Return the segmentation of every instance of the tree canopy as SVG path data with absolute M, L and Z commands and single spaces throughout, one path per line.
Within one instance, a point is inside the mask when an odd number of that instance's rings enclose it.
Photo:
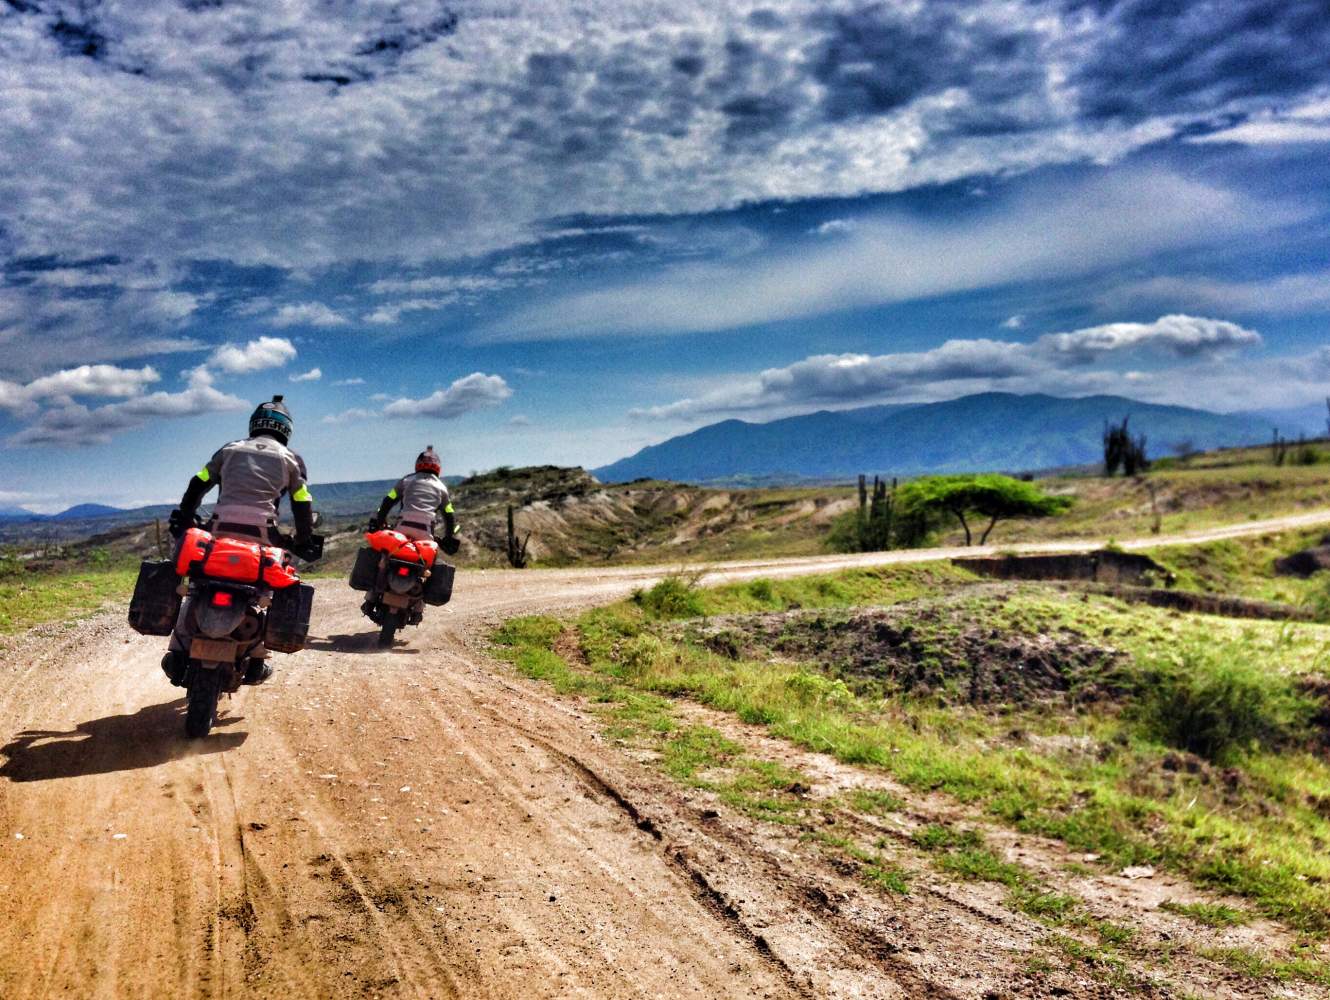
M 1063 512 L 1071 506 L 1071 498 L 1046 494 L 1034 484 L 998 474 L 927 476 L 904 484 L 896 491 L 896 501 L 902 514 L 930 522 L 948 514 L 956 517 L 965 533 L 967 546 L 973 544 L 970 516 L 989 518 L 979 540 L 980 545 L 985 544 L 994 526 L 1002 519 L 1052 516 Z

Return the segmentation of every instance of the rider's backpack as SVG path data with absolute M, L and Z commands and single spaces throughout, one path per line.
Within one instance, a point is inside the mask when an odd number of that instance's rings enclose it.
M 314 588 L 306 584 L 297 584 L 274 591 L 267 613 L 263 642 L 269 650 L 286 653 L 294 653 L 304 648 L 308 633 L 314 593 Z
M 453 586 L 455 571 L 455 567 L 441 560 L 436 560 L 431 570 L 431 575 L 425 582 L 422 597 L 427 604 L 437 606 L 446 604 L 450 600 Z
M 359 591 L 369 591 L 373 589 L 377 582 L 381 554 L 378 550 L 368 547 L 362 547 L 358 552 L 351 574 L 349 582 L 351 589 Z
M 142 561 L 128 613 L 128 621 L 132 628 L 141 634 L 155 636 L 169 636 L 174 628 L 182 599 L 178 591 L 179 579 L 172 561 Z

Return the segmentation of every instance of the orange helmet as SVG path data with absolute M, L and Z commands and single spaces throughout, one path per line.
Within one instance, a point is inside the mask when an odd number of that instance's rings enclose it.
M 436 475 L 441 474 L 441 463 L 431 444 L 426 449 L 419 454 L 416 460 L 415 469 L 418 472 L 430 472 Z

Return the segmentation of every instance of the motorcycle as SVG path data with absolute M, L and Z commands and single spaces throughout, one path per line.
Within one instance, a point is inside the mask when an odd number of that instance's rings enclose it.
M 439 558 L 440 548 L 453 555 L 461 545 L 452 537 L 441 540 L 412 540 L 398 530 L 369 528 L 364 534 L 368 546 L 359 550 L 349 582 L 352 589 L 367 592 L 361 611 L 380 628 L 378 644 L 383 649 L 391 646 L 399 628 L 421 624 L 425 605 L 442 606 L 450 600 L 456 568 Z
M 268 651 L 294 653 L 305 647 L 314 588 L 300 582 L 292 549 L 304 560 L 313 562 L 322 555 L 323 537 L 315 535 L 307 545 L 298 547 L 290 537 L 278 534 L 278 546 L 214 536 L 197 520 L 181 537 L 174 560 L 142 563 L 129 614 L 130 625 L 143 634 L 171 635 L 178 627 L 188 655 L 167 671 L 172 683 L 187 690 L 185 731 L 192 738 L 207 736 L 215 721 L 220 696 L 238 691 L 252 655 L 261 644 Z

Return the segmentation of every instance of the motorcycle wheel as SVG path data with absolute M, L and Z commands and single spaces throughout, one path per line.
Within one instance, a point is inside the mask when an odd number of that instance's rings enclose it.
M 187 736 L 191 738 L 202 738 L 209 734 L 215 719 L 221 684 L 221 671 L 217 668 L 212 669 L 196 669 L 189 685 L 185 726 Z
M 387 614 L 384 619 L 381 626 L 378 642 L 379 648 L 387 648 L 391 647 L 394 641 L 396 631 L 399 625 L 399 620 L 395 614 Z

